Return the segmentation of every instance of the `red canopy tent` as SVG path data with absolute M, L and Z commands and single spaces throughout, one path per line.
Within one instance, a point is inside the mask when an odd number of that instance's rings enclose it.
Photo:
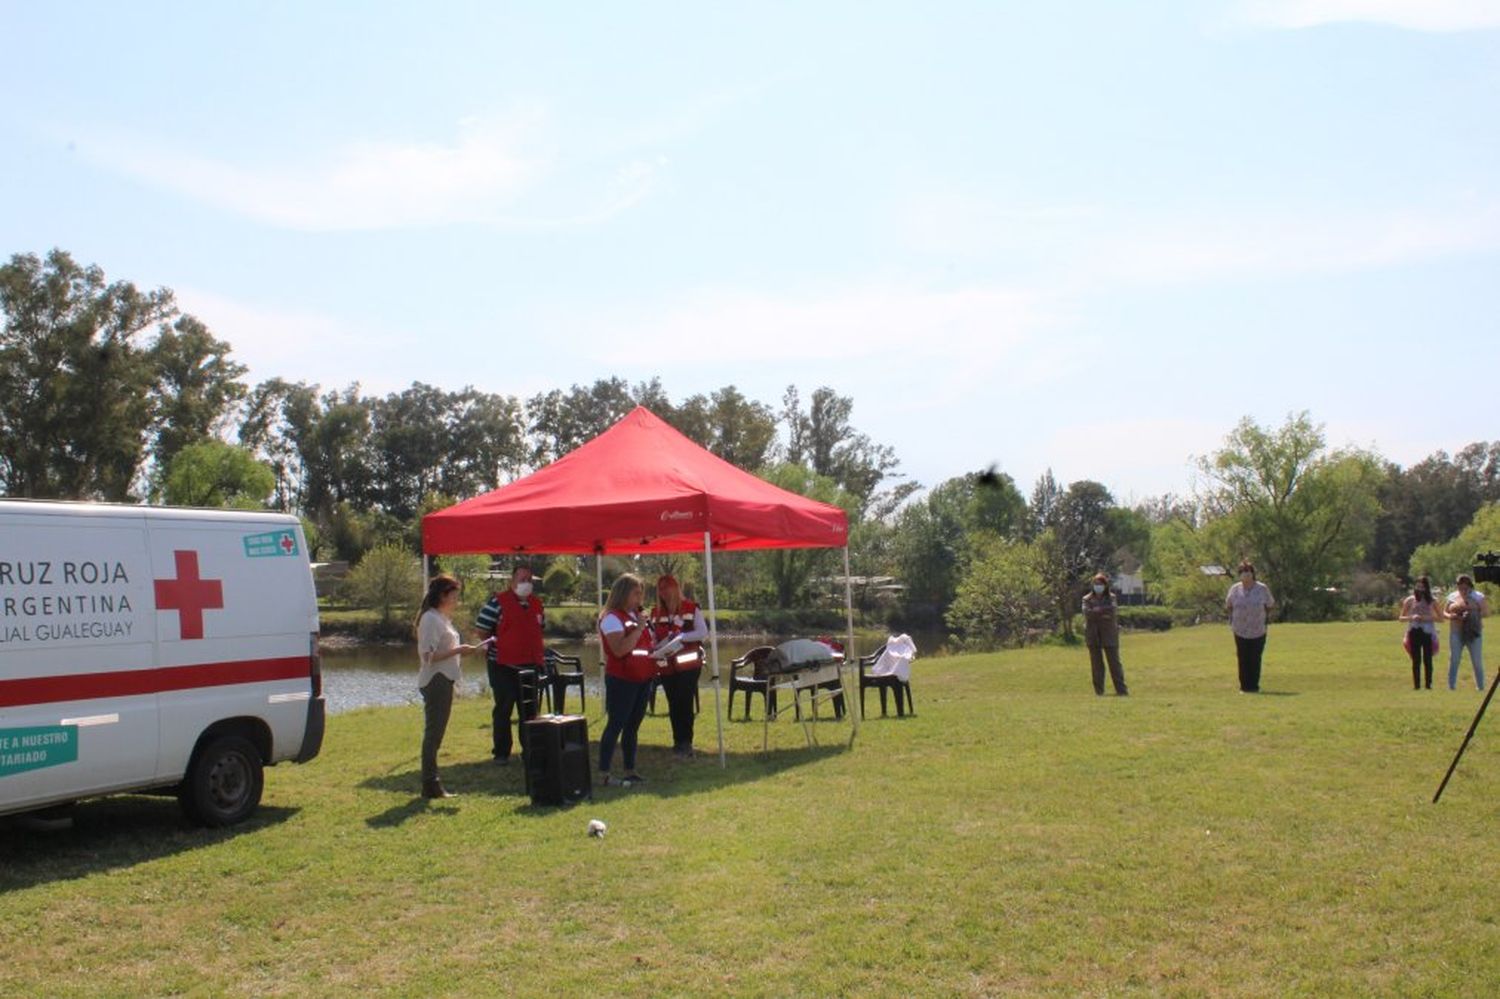
M 427 555 L 484 553 L 631 554 L 703 550 L 706 562 L 716 708 L 718 716 L 719 674 L 712 569 L 713 551 L 779 548 L 844 547 L 847 603 L 848 599 L 848 517 L 842 509 L 783 490 L 711 454 L 640 405 L 604 433 L 533 474 L 423 518 L 423 549 Z M 852 656 L 852 611 L 848 612 L 850 651 Z M 723 758 L 722 720 L 720 716 L 719 749 Z

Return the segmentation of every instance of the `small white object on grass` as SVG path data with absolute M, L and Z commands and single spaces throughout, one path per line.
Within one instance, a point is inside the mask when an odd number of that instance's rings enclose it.
M 602 838 L 605 834 L 607 830 L 607 825 L 602 821 L 597 819 L 593 819 L 589 821 L 587 828 L 588 834 L 593 837 Z

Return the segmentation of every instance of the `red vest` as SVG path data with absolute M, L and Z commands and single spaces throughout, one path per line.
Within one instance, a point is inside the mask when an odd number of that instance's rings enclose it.
M 507 589 L 499 593 L 500 616 L 496 632 L 496 662 L 501 665 L 522 666 L 539 666 L 544 662 L 543 609 L 541 601 L 535 596 L 528 597 L 524 605 L 512 590 Z
M 659 671 L 659 662 L 649 655 L 652 645 L 649 628 L 642 631 L 635 648 L 620 657 L 611 650 L 603 632 L 601 619 L 600 638 L 606 661 L 606 674 L 617 678 L 637 683 L 651 680 Z M 634 619 L 623 611 L 609 611 L 606 617 L 612 617 L 628 628 Z
M 650 631 L 657 646 L 677 634 L 696 629 L 699 623 L 699 608 L 693 601 L 682 599 L 677 614 L 670 614 L 660 603 L 656 606 L 650 619 Z M 702 643 L 698 641 L 683 642 L 679 651 L 667 659 L 667 670 L 673 672 L 690 670 L 702 667 Z

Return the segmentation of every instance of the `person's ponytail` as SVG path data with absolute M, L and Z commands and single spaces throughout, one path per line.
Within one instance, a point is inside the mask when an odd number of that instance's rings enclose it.
M 457 579 L 450 575 L 440 574 L 429 580 L 426 592 L 417 612 L 414 622 L 414 634 L 419 631 L 421 619 L 427 611 L 436 609 L 447 596 L 451 592 L 460 588 L 460 584 Z

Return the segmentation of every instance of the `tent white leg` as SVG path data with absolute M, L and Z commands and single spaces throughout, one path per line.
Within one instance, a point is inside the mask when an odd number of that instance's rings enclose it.
M 711 533 L 704 531 L 704 548 L 710 631 L 710 641 L 714 686 L 714 697 L 718 745 L 721 764 L 721 768 L 727 768 L 727 758 L 724 741 L 719 658 L 717 638 L 716 612 L 712 562 Z
M 428 583 L 431 577 L 431 556 L 425 553 L 422 557 L 421 571 L 422 575 L 420 582 L 420 591 L 425 594 Z
M 595 552 L 596 570 L 596 621 L 601 617 L 604 597 L 603 592 L 602 558 L 603 552 L 601 547 Z M 601 720 L 604 716 L 604 710 L 605 700 L 604 693 L 606 662 L 604 649 L 601 638 L 599 653 L 600 691 L 598 700 L 601 706 Z
M 846 603 L 846 651 L 844 663 L 846 668 L 852 663 L 855 671 L 855 689 L 851 690 L 846 683 L 846 694 L 851 702 L 848 706 L 850 716 L 853 721 L 851 736 L 851 744 L 859 729 L 862 711 L 857 711 L 853 702 L 858 694 L 858 659 L 855 647 L 852 614 L 852 591 L 849 550 L 846 543 L 844 550 L 845 585 Z

